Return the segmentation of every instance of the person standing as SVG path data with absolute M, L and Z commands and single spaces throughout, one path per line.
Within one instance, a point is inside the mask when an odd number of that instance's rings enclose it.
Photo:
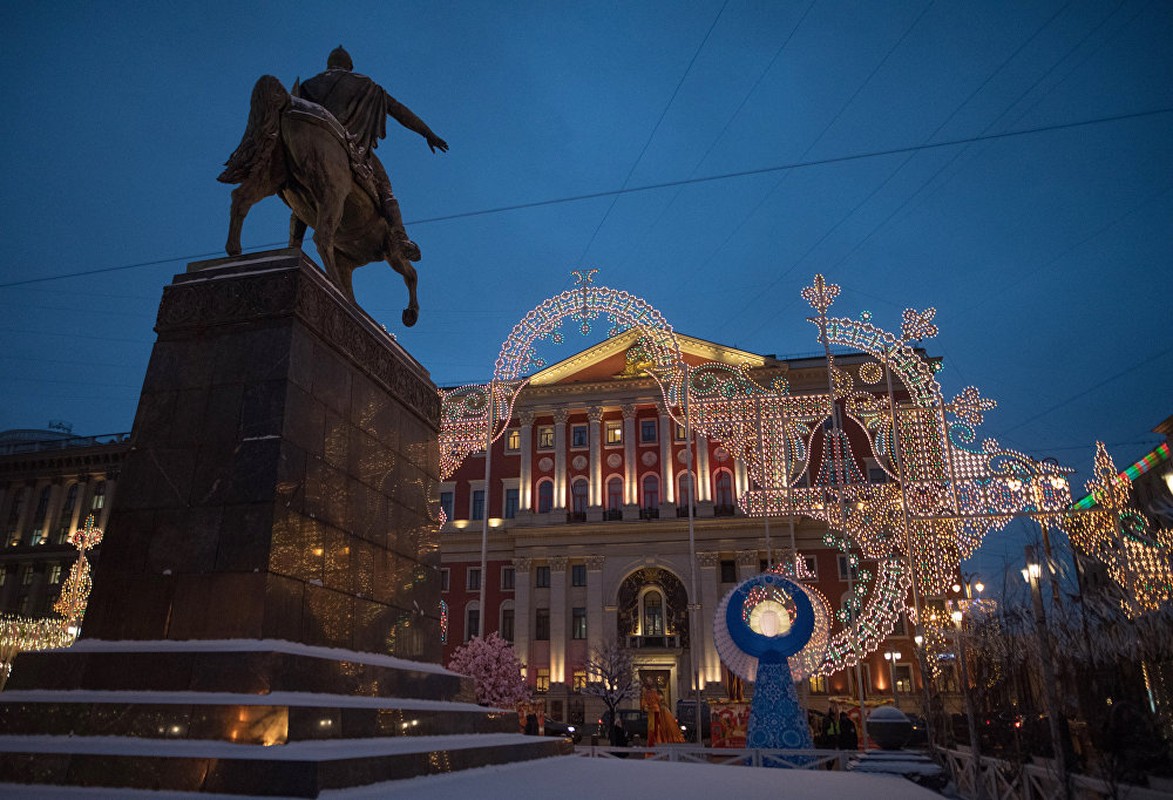
M 838 749 L 843 750 L 857 750 L 859 744 L 856 726 L 846 711 L 841 711 L 839 716 Z

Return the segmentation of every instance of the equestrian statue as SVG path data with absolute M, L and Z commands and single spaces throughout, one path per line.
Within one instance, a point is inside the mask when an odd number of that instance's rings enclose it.
M 383 259 L 404 277 L 410 301 L 401 318 L 407 327 L 418 320 L 417 273 L 411 262 L 420 260 L 420 249 L 408 236 L 387 172 L 373 150 L 386 135 L 386 116 L 424 137 L 431 151 L 447 152 L 449 146 L 420 119 L 367 76 L 355 73 L 350 55 L 340 46 L 329 54 L 326 71 L 295 86 L 290 94 L 275 76 L 262 76 L 254 86 L 245 134 L 217 180 L 238 185 L 232 194 L 227 253 L 232 257 L 241 254 L 240 233 L 250 207 L 275 193 L 291 208 L 290 247 L 300 247 L 307 227 L 314 227 L 314 241 L 328 276 L 353 304 L 352 272 L 355 268 Z

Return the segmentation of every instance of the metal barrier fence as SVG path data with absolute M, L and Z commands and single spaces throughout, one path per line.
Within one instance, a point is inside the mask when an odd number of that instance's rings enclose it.
M 693 745 L 663 745 L 655 747 L 615 747 L 580 744 L 575 747 L 574 755 L 590 758 L 627 758 L 674 762 L 735 766 L 774 767 L 815 770 L 820 769 L 845 770 L 849 756 L 856 755 L 855 751 L 824 750 L 818 749 L 802 750 L 744 749 L 710 748 Z
M 980 774 L 975 769 L 972 753 L 968 751 L 938 749 L 945 766 L 952 776 L 956 793 L 966 800 L 976 800 L 979 796 L 989 800 L 1052 800 L 1065 797 L 1061 778 L 1053 768 L 1037 764 L 1019 764 L 982 756 Z M 1069 776 L 1072 797 L 1081 800 L 1115 800 L 1120 797 L 1129 800 L 1173 800 L 1173 792 L 1112 782 L 1099 778 L 1073 773 Z

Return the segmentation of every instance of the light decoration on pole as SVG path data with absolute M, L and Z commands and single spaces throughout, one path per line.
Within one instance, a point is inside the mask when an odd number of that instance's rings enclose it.
M 87 518 L 83 527 L 74 531 L 67 539 L 77 550 L 78 556 L 62 588 L 61 594 L 54 605 L 54 610 L 62 616 L 70 628 L 77 630 L 84 615 L 92 586 L 91 569 L 85 553 L 101 543 L 103 536 L 103 530 L 95 526 L 95 517 L 91 514 Z
M 1121 589 L 1121 609 L 1131 619 L 1156 610 L 1173 600 L 1173 529 L 1151 530 L 1145 517 L 1131 506 L 1131 481 L 1127 473 L 1119 473 L 1104 444 L 1097 441 L 1093 476 L 1086 484 L 1088 495 L 1095 501 L 1068 516 L 1063 525 L 1075 548 L 1103 563 L 1109 576 Z

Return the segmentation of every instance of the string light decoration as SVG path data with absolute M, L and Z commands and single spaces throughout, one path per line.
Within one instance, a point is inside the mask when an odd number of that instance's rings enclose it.
M 54 605 L 54 610 L 62 616 L 69 626 L 75 629 L 80 627 L 81 620 L 84 615 L 92 586 L 91 569 L 85 553 L 101 543 L 103 536 L 103 530 L 95 526 L 95 519 L 92 514 L 87 516 L 84 526 L 70 534 L 68 540 L 78 551 L 78 555 L 62 588 L 61 594 Z
M 442 413 L 440 439 L 441 477 L 445 479 L 453 474 L 467 456 L 484 449 L 492 420 L 491 441 L 496 441 L 504 432 L 511 418 L 514 401 L 533 371 L 549 366 L 536 350 L 540 341 L 558 345 L 566 340 L 561 326 L 568 320 L 577 322 L 580 334 L 589 335 L 600 317 L 608 321 L 607 338 L 614 338 L 631 329 L 639 329 L 638 351 L 649 363 L 645 368 L 648 374 L 662 382 L 661 391 L 672 408 L 679 406 L 678 383 L 671 378 L 682 373 L 683 362 L 673 329 L 660 312 L 637 296 L 594 283 L 595 269 L 573 271 L 578 285 L 543 302 L 528 313 L 513 329 L 503 344 L 496 362 L 493 381 L 486 385 L 466 385 L 450 391 L 440 390 Z
M 829 388 L 823 393 L 793 394 L 784 378 L 758 384 L 745 365 L 709 363 L 691 367 L 684 363 L 670 325 L 659 312 L 638 297 L 594 284 L 594 270 L 576 273 L 577 286 L 541 303 L 515 327 L 499 352 L 493 380 L 486 386 L 467 386 L 444 394 L 441 439 L 442 476 L 448 477 L 468 454 L 484 449 L 490 417 L 505 427 L 517 395 L 532 370 L 547 366 L 536 350 L 538 342 L 562 343 L 562 322 L 573 319 L 584 334 L 604 315 L 609 321 L 608 336 L 638 327 L 645 373 L 658 381 L 668 415 L 721 445 L 744 464 L 756 487 L 738 498 L 743 512 L 751 516 L 804 516 L 827 523 L 833 545 L 843 550 L 865 578 L 840 610 L 843 627 L 828 639 L 811 674 L 826 674 L 854 665 L 877 648 L 896 625 L 914 581 L 921 596 L 940 596 L 984 538 L 1021 513 L 1049 519 L 1070 507 L 1069 468 L 1005 449 L 991 438 L 979 442 L 976 429 L 996 403 L 969 386 L 947 403 L 936 377 L 940 364 L 918 349 L 919 341 L 938 335 L 934 308 L 903 311 L 900 336 L 881 329 L 866 311 L 857 319 L 827 316 L 841 289 L 819 275 L 800 293 L 814 310 L 819 341 L 828 347 Z M 865 361 L 846 367 L 835 363 L 830 346 L 862 352 Z M 860 467 L 865 457 L 883 470 L 886 481 L 873 483 Z M 682 399 L 687 393 L 690 419 L 685 420 Z
M 1130 620 L 1156 610 L 1173 600 L 1173 530 L 1151 530 L 1145 517 L 1131 508 L 1131 478 L 1125 473 L 1119 473 L 1104 444 L 1097 441 L 1092 478 L 1086 484 L 1088 496 L 1093 498 L 1094 505 L 1071 513 L 1062 524 L 1074 546 L 1083 553 L 1096 559 L 1103 564 L 1111 580 L 1124 590 L 1120 594 L 1121 608 Z

